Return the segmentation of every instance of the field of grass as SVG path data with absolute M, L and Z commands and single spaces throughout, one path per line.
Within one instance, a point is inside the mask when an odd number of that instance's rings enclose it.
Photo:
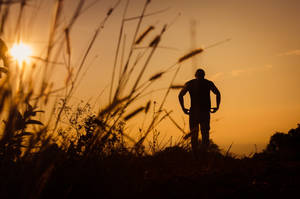
M 258 196 L 265 198 L 286 198 L 298 192 L 300 172 L 299 143 L 300 128 L 294 129 L 287 134 L 274 134 L 264 152 L 249 157 L 237 158 L 228 151 L 222 151 L 213 143 L 208 150 L 201 152 L 198 158 L 193 157 L 188 140 L 185 135 L 170 147 L 159 147 L 155 128 L 161 121 L 170 116 L 168 111 L 164 109 L 166 99 L 172 89 L 180 89 L 182 85 L 174 85 L 174 80 L 183 62 L 201 53 L 206 49 L 198 48 L 174 60 L 174 64 L 148 78 L 144 74 L 170 24 L 164 25 L 140 53 L 136 53 L 136 49 L 152 31 L 155 27 L 154 25 L 145 30 L 140 30 L 150 1 L 146 0 L 142 12 L 129 19 L 125 17 L 128 4 L 123 5 L 120 1 L 116 1 L 112 8 L 108 9 L 106 15 L 96 28 L 78 64 L 73 64 L 72 45 L 70 36 L 74 26 L 81 15 L 98 1 L 88 4 L 83 0 L 78 0 L 70 18 L 63 26 L 61 22 L 64 0 L 53 1 L 52 19 L 49 23 L 50 32 L 47 36 L 47 50 L 38 57 L 33 57 L 30 63 L 20 63 L 13 61 L 9 54 L 6 40 L 10 39 L 17 43 L 21 43 L 25 15 L 27 6 L 38 1 L 23 0 L 19 1 L 0 1 L 0 65 L 0 121 L 0 198 L 172 198 L 253 198 Z M 73 109 L 72 99 L 88 67 L 87 60 L 94 47 L 95 42 L 115 10 L 121 4 L 124 11 L 117 44 L 115 58 L 108 91 L 109 100 L 97 111 L 88 103 L 79 104 Z M 156 102 L 156 108 L 153 112 L 154 101 L 143 98 L 154 83 L 160 81 L 167 73 L 172 76 L 161 102 Z M 126 124 L 133 118 L 142 113 L 151 118 L 149 123 L 141 131 L 139 137 L 132 137 L 126 130 Z M 54 88 L 51 76 L 55 67 L 61 62 L 63 56 L 66 74 L 64 85 Z M 131 46 L 123 46 L 124 33 L 128 19 L 136 21 Z M 125 47 L 129 52 L 127 58 L 121 58 Z M 15 27 L 13 36 L 7 32 L 8 27 Z M 153 135 L 152 141 L 147 143 L 149 135 Z M 173 124 L 182 129 L 174 120 Z M 142 105 L 140 99 L 145 99 Z M 48 117 L 39 117 L 44 114 Z
M 138 156 L 132 153 L 116 151 L 109 155 L 83 157 L 61 151 L 57 146 L 53 146 L 22 161 L 1 161 L 1 198 L 95 198 L 212 198 L 252 198 L 256 197 L 269 198 L 285 198 L 297 195 L 300 175 L 299 169 L 300 163 L 299 159 L 279 159 L 274 156 L 262 157 L 266 154 L 257 154 L 253 157 L 239 159 L 223 155 L 217 152 L 208 152 L 201 154 L 199 159 L 195 160 L 191 152 L 179 147 L 168 148 L 153 155 Z

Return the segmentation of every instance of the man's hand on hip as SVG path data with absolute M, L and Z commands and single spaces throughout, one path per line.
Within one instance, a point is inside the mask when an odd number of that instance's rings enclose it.
M 184 113 L 189 115 L 190 111 L 189 109 L 184 108 L 182 109 Z
M 217 112 L 219 108 L 217 107 L 215 108 L 211 108 L 210 112 L 213 113 Z

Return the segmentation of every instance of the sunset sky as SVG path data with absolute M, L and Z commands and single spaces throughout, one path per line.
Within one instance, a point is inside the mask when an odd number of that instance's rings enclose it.
M 160 46 L 164 47 L 157 50 L 146 72 L 145 80 L 153 74 L 166 69 L 193 48 L 202 48 L 227 39 L 232 39 L 215 47 L 207 49 L 201 54 L 190 60 L 183 63 L 174 83 L 183 84 L 194 77 L 194 73 L 197 68 L 203 68 L 206 72 L 206 78 L 213 81 L 221 92 L 222 98 L 220 110 L 212 115 L 211 128 L 211 138 L 225 150 L 233 142 L 232 151 L 241 154 L 248 154 L 255 151 L 255 144 L 260 151 L 269 140 L 270 136 L 278 131 L 286 132 L 291 128 L 295 128 L 300 121 L 300 18 L 300 0 L 295 0 L 152 0 L 146 12 L 150 13 L 166 9 L 161 13 L 145 18 L 141 27 L 140 34 L 151 25 L 155 26 L 155 30 L 147 37 L 141 46 L 146 46 L 161 30 L 165 23 L 170 25 L 163 37 Z M 90 100 L 100 108 L 107 103 L 108 93 L 114 59 L 122 17 L 126 1 L 122 0 L 107 22 L 102 32 L 99 36 L 88 60 L 89 67 L 83 80 L 75 95 L 75 99 Z M 28 25 L 23 26 L 22 40 L 33 47 L 33 53 L 39 56 L 43 54 L 46 47 L 54 1 L 31 1 L 24 20 Z M 86 11 L 77 22 L 71 34 L 71 45 L 73 53 L 73 65 L 77 64 L 100 21 L 104 18 L 109 8 L 117 2 L 112 0 L 102 0 Z M 177 96 L 179 91 L 175 89 L 168 97 L 165 108 L 173 111 L 171 116 L 188 131 L 188 116 L 184 115 L 179 105 Z M 178 137 L 183 134 L 167 119 L 158 126 L 163 137 Z M 145 1 L 141 0 L 131 0 L 126 17 L 138 16 L 142 9 Z M 132 21 L 125 24 L 126 46 L 130 46 L 133 32 L 137 21 Z M 75 6 L 75 0 L 66 0 L 62 25 L 66 22 Z M 168 87 L 173 71 L 148 90 L 153 90 Z M 54 77 L 57 87 L 64 81 L 65 69 L 57 67 Z M 149 99 L 160 102 L 165 90 L 149 94 L 142 103 Z M 4 37 L 11 46 L 14 40 L 9 35 L 14 26 L 5 33 Z M 133 119 L 128 128 L 133 129 L 140 126 L 139 119 Z M 97 97 L 104 88 L 104 94 L 98 99 Z M 189 98 L 185 98 L 187 108 Z M 87 0 L 86 5 L 94 1 Z M 212 94 L 213 103 L 216 100 Z M 127 52 L 125 48 L 125 57 Z

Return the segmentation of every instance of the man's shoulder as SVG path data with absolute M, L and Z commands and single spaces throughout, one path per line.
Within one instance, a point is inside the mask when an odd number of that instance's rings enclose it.
M 187 85 L 188 84 L 192 84 L 197 82 L 200 80 L 194 79 L 191 80 L 186 82 L 185 84 Z M 213 84 L 213 82 L 207 79 L 202 79 L 201 81 L 209 84 Z
M 193 84 L 196 80 L 197 79 L 193 79 L 188 81 L 185 83 L 185 85 L 189 85 Z
M 189 90 L 195 82 L 195 79 L 194 79 L 187 81 L 185 84 L 185 88 Z
M 205 82 L 209 85 L 214 85 L 213 81 L 207 80 L 209 79 L 204 79 Z
M 186 82 L 185 85 L 187 88 L 188 88 L 194 85 L 199 85 L 199 81 L 197 79 L 193 79 L 191 80 Z M 209 87 L 214 86 L 214 83 L 212 81 L 205 79 L 201 80 L 202 84 L 201 82 L 202 86 L 203 84 L 209 86 Z
M 209 83 L 214 83 L 210 80 L 206 79 L 203 80 Z

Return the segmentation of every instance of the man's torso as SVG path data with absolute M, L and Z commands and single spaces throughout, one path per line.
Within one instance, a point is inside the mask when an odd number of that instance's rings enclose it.
M 190 95 L 191 103 L 191 112 L 203 112 L 210 111 L 211 106 L 210 91 L 213 84 L 211 81 L 204 79 L 199 80 L 197 79 L 193 79 L 186 83 L 187 89 Z

